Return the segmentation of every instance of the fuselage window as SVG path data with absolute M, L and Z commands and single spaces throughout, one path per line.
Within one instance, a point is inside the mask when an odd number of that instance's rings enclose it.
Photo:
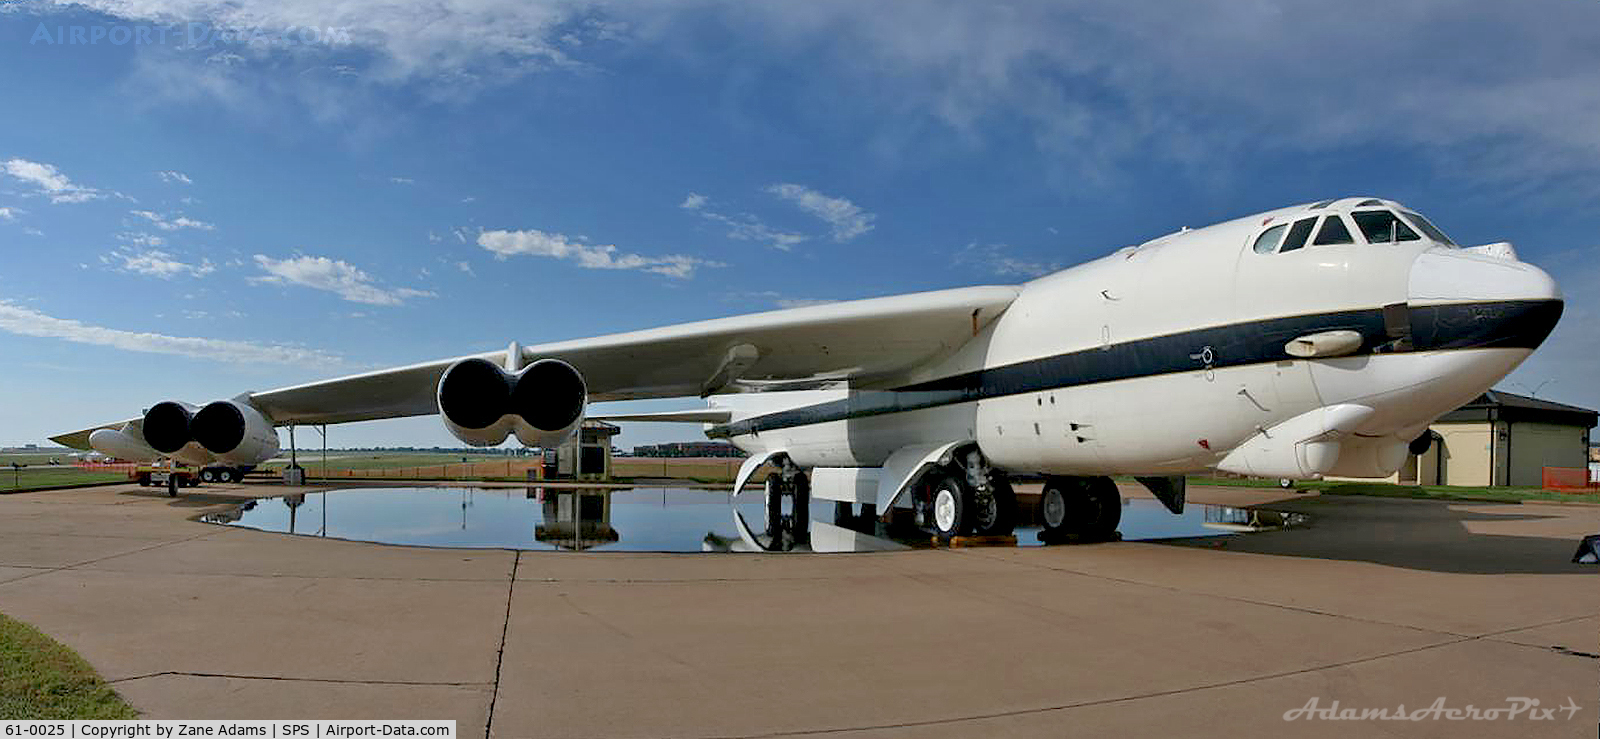
M 1279 252 L 1283 253 L 1299 249 L 1303 247 L 1311 233 L 1317 219 L 1313 217 L 1295 222 L 1289 231 Z
M 1389 243 L 1397 241 L 1420 240 L 1420 236 L 1391 212 L 1387 210 L 1378 210 L 1374 211 L 1359 211 L 1351 214 L 1368 243 Z
M 1255 242 L 1253 248 L 1256 253 L 1271 253 L 1275 251 L 1283 232 L 1287 229 L 1288 224 L 1282 224 L 1273 227 L 1262 233 Z
M 1335 214 L 1329 214 L 1325 219 L 1312 245 L 1350 244 L 1354 243 L 1352 236 L 1340 217 Z
M 1437 242 L 1452 246 L 1457 246 L 1454 242 L 1421 215 L 1411 211 L 1401 211 L 1405 218 L 1425 233 L 1428 237 Z

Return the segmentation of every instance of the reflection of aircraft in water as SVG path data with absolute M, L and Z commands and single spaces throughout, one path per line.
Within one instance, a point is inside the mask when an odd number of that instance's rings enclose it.
M 581 551 L 617 542 L 621 539 L 611 524 L 611 498 L 613 491 L 609 489 L 584 489 L 548 490 L 541 488 L 527 488 L 527 498 L 542 502 L 542 523 L 535 526 L 535 539 L 561 549 Z
M 1210 529 L 1240 532 L 1253 532 L 1293 527 L 1304 523 L 1306 518 L 1305 514 L 1252 508 L 1240 508 L 1224 506 L 1210 506 L 1205 509 L 1205 520 L 1202 525 Z

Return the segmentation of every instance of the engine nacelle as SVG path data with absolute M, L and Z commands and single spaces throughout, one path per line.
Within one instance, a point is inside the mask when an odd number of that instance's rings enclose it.
M 1328 474 L 1342 477 L 1365 478 L 1385 478 L 1397 472 L 1405 463 L 1408 453 L 1408 443 L 1401 438 L 1400 437 L 1367 438 L 1347 440 L 1343 445 L 1336 464 L 1329 470 Z
M 514 433 L 523 445 L 544 447 L 556 446 L 571 436 L 583 421 L 587 400 L 586 386 L 576 369 L 562 360 L 544 359 L 532 363 L 518 372 L 510 373 L 492 362 L 479 358 L 468 358 L 451 365 L 440 378 L 436 398 L 444 425 L 459 440 L 473 446 L 496 446 Z
M 190 427 L 194 412 L 198 410 L 195 406 L 177 401 L 164 401 L 156 404 L 146 411 L 142 424 L 142 431 L 145 442 L 152 448 L 164 455 L 175 454 L 194 441 Z
M 133 424 L 129 424 L 120 429 L 99 429 L 91 433 L 88 439 L 90 446 L 95 450 L 109 457 L 134 462 L 147 462 L 159 458 L 161 454 L 149 446 Z
M 189 427 L 195 441 L 221 461 L 235 466 L 253 466 L 272 458 L 280 449 L 279 438 L 271 421 L 242 399 L 213 401 L 192 416 Z

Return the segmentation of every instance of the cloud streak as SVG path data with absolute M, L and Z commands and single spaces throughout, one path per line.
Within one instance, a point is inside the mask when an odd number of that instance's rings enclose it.
M 770 227 L 753 215 L 746 213 L 731 216 L 709 209 L 710 199 L 706 196 L 691 191 L 679 207 L 727 228 L 726 235 L 732 239 L 765 243 L 774 248 L 787 251 L 809 239 L 803 234 L 781 231 Z
M 137 332 L 92 325 L 71 319 L 57 318 L 7 300 L 0 299 L 0 330 L 23 336 L 59 339 L 72 342 L 136 352 L 185 356 L 241 364 L 275 364 L 305 366 L 337 366 L 344 362 L 339 356 L 322 351 L 293 346 L 207 338 L 173 336 L 149 332 Z
M 421 297 L 437 297 L 435 292 L 411 288 L 386 288 L 378 285 L 370 275 L 350 263 L 321 256 L 302 255 L 284 259 L 277 259 L 257 253 L 253 259 L 266 275 L 250 278 L 255 283 L 305 287 L 333 293 L 350 302 L 383 306 L 399 306 L 409 299 Z
M 170 253 L 157 249 L 140 250 L 125 247 L 102 256 L 101 262 L 112 266 L 120 271 L 167 279 L 185 275 L 198 277 L 207 275 L 215 271 L 215 266 L 208 259 L 204 259 L 198 264 L 190 264 L 177 259 Z
M 104 197 L 98 190 L 74 183 L 51 164 L 36 162 L 18 158 L 13 158 L 0 163 L 0 169 L 12 177 L 31 186 L 39 193 L 49 198 L 52 203 L 79 203 Z
M 804 211 L 829 224 L 834 240 L 840 242 L 851 240 L 873 229 L 876 216 L 863 210 L 847 199 L 828 196 L 802 185 L 785 183 L 768 186 L 766 191 L 794 204 Z
M 161 230 L 170 231 L 185 229 L 193 229 L 210 231 L 215 229 L 214 225 L 182 216 L 172 217 L 163 216 L 154 212 L 145 210 L 133 210 L 129 212 L 149 221 Z
M 485 231 L 477 237 L 476 243 L 502 260 L 512 256 L 536 256 L 570 261 L 585 269 L 636 270 L 682 279 L 692 277 L 696 269 L 707 267 L 722 267 L 721 263 L 685 255 L 646 256 L 623 252 L 613 245 L 592 245 L 579 238 L 532 229 L 516 231 L 502 230 Z

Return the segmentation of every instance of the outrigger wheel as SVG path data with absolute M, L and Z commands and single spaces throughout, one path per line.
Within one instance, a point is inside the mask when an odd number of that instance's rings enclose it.
M 1104 540 L 1114 538 L 1122 514 L 1120 492 L 1109 477 L 1052 477 L 1046 479 L 1041 495 L 1037 517 L 1042 527 L 1041 538 L 1074 538 L 1084 540 Z

